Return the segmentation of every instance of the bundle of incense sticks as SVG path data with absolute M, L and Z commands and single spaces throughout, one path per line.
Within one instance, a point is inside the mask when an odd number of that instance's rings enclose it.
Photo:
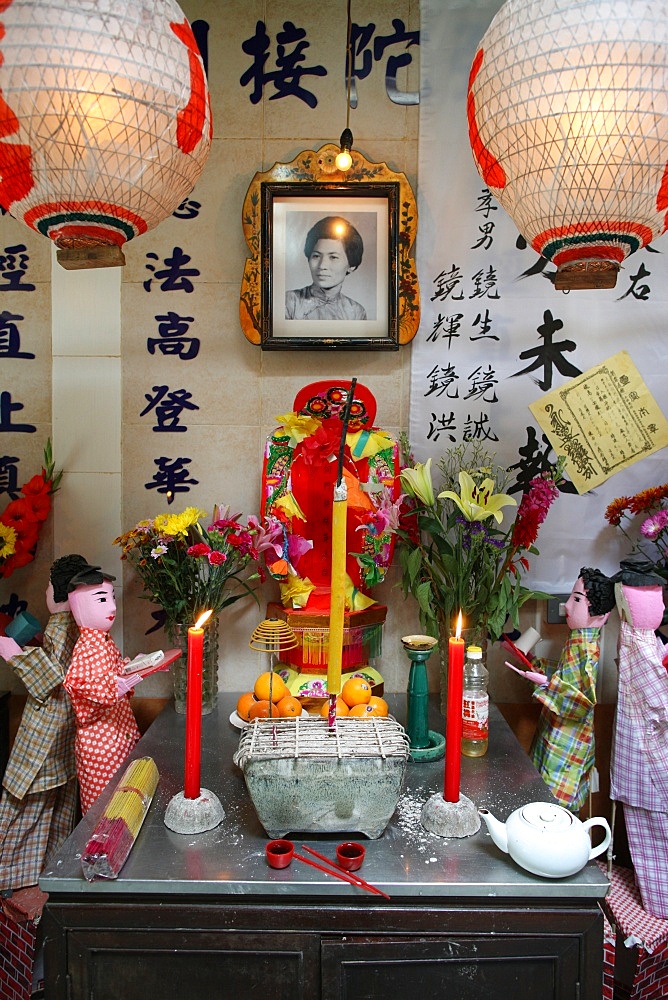
M 85 878 L 89 881 L 99 878 L 116 878 L 128 857 L 150 805 L 157 786 L 159 775 L 155 763 L 151 757 L 143 757 L 132 762 L 126 769 L 93 832 L 82 855 L 82 867 Z

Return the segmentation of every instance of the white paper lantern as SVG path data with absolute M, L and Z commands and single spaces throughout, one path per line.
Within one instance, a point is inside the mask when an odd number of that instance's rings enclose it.
M 468 99 L 469 136 L 477 168 L 489 188 L 536 251 L 558 265 L 557 287 L 611 287 L 622 260 L 666 231 L 668 204 L 668 3 L 655 0 L 509 0 L 499 10 L 481 41 L 471 69 Z M 572 285 L 562 272 L 577 272 Z
M 0 47 L 0 203 L 18 220 L 53 240 L 60 249 L 114 246 L 122 264 L 121 245 L 167 218 L 194 186 L 204 166 L 211 144 L 211 113 L 203 63 L 191 29 L 179 5 L 171 0 L 12 0 L 2 5 Z

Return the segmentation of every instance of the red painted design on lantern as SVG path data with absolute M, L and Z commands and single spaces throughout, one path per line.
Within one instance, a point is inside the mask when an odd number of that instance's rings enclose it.
M 177 144 L 184 154 L 192 152 L 201 140 L 205 126 L 208 92 L 200 53 L 190 25 L 185 20 L 181 23 L 170 22 L 170 27 L 179 40 L 186 46 L 188 52 L 191 92 L 188 104 L 177 113 Z
M 488 186 L 499 189 L 505 188 L 506 182 L 506 175 L 501 165 L 498 161 L 483 144 L 475 118 L 476 111 L 472 88 L 476 77 L 482 65 L 484 57 L 483 49 L 479 49 L 474 59 L 469 78 L 467 101 L 467 114 L 470 144 L 484 181 Z

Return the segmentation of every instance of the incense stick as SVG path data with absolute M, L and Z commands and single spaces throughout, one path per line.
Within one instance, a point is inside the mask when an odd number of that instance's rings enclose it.
M 294 858 L 327 874 L 331 875 L 374 894 L 380 895 L 389 900 L 389 896 L 376 887 L 339 868 L 321 855 L 316 855 L 327 861 L 328 865 L 332 865 L 332 867 L 326 867 L 318 863 L 295 852 L 293 856 Z M 310 850 L 306 845 L 302 845 L 303 849 Z
M 133 761 L 126 769 L 93 832 L 82 855 L 82 868 L 88 882 L 97 877 L 115 878 L 125 862 L 136 839 L 153 797 L 159 777 L 156 765 L 152 758 L 144 757 Z
M 379 895 L 389 900 L 390 896 L 377 887 L 361 878 L 356 872 L 345 872 L 353 879 L 355 879 L 360 886 Z M 326 862 L 329 865 L 336 869 L 337 872 L 344 871 L 338 865 L 326 856 L 302 843 L 302 849 Z

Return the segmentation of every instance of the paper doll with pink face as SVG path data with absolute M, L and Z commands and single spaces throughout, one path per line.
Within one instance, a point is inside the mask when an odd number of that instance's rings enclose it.
M 128 700 L 128 693 L 141 678 L 137 676 L 128 678 L 121 676 L 128 658 L 124 658 L 109 633 L 116 616 L 116 607 L 112 576 L 101 572 L 99 567 L 88 566 L 73 578 L 70 584 L 69 603 L 80 633 L 64 683 L 73 705 L 77 725 L 75 748 L 82 812 L 87 811 L 127 757 L 141 736 Z

